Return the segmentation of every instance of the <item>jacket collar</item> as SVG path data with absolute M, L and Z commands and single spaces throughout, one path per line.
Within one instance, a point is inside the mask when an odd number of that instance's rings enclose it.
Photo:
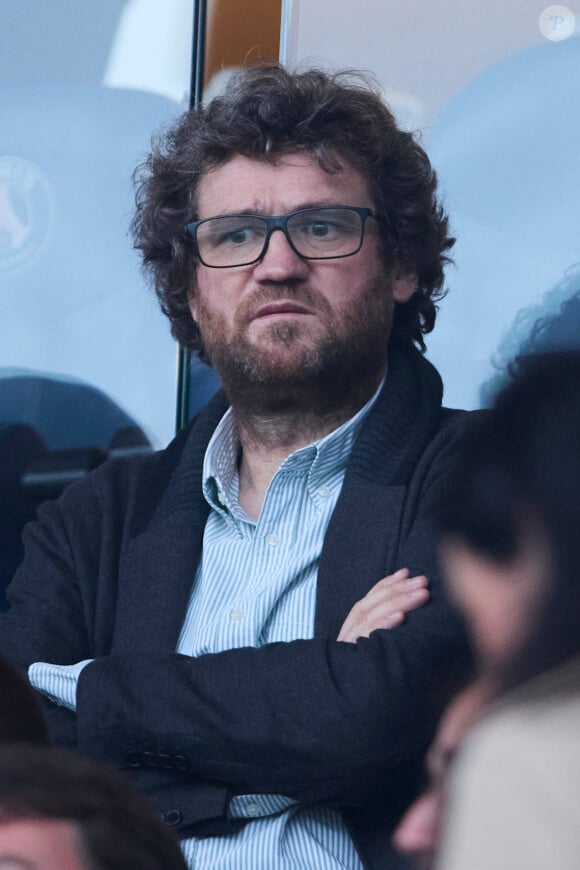
M 362 428 L 353 448 L 346 472 L 386 485 L 404 484 L 409 478 L 422 452 L 436 430 L 440 417 L 443 387 L 439 374 L 416 348 L 393 339 L 390 343 L 388 376 L 384 387 Z M 177 437 L 167 451 L 183 453 L 164 499 L 164 508 L 170 511 L 199 504 L 202 494 L 202 471 L 205 452 L 211 436 L 228 407 L 228 400 L 221 390 L 205 408 Z
M 354 447 L 347 471 L 362 478 L 386 485 L 405 484 L 409 479 L 425 446 L 432 438 L 439 424 L 443 389 L 441 378 L 436 370 L 415 347 L 392 340 L 389 349 L 389 372 L 385 386 L 365 424 Z

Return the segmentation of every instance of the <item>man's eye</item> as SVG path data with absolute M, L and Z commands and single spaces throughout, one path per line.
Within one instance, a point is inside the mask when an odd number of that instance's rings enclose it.
M 235 245 L 239 245 L 252 240 L 255 235 L 254 231 L 245 227 L 244 229 L 239 229 L 233 230 L 226 234 L 224 240 L 225 242 L 229 242 Z
M 352 236 L 354 231 L 352 226 L 336 220 L 330 221 L 317 219 L 304 224 L 302 228 L 302 232 L 305 237 L 312 240 L 329 241 L 335 241 L 348 238 Z
M 255 230 L 248 228 L 238 228 L 223 232 L 214 238 L 213 243 L 215 247 L 228 246 L 236 247 L 251 243 L 255 240 L 256 235 Z
M 309 226 L 310 234 L 319 238 L 323 238 L 333 234 L 336 229 L 333 225 L 326 222 L 317 221 Z
M 327 221 L 318 220 L 306 223 L 302 226 L 302 232 L 305 237 L 314 240 L 326 241 L 335 239 L 341 235 L 341 229 L 337 224 Z

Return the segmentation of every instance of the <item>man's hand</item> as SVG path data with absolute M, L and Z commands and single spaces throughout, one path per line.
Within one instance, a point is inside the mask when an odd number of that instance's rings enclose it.
M 427 588 L 428 580 L 422 575 L 411 577 L 407 568 L 403 568 L 379 581 L 362 599 L 355 603 L 344 622 L 337 639 L 341 641 L 355 643 L 359 637 L 368 637 L 370 633 L 378 629 L 391 629 L 404 621 L 406 613 L 419 607 L 429 599 L 429 592 Z

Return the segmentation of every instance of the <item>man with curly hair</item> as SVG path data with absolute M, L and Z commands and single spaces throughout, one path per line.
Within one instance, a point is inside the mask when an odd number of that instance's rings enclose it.
M 399 866 L 389 847 L 390 830 L 416 790 L 422 762 L 453 669 L 467 660 L 463 630 L 443 596 L 435 561 L 433 519 L 462 416 L 442 409 L 441 379 L 420 352 L 433 323 L 451 239 L 429 160 L 413 136 L 399 129 L 382 99 L 360 74 L 292 73 L 273 65 L 244 69 L 206 106 L 188 112 L 158 140 L 139 175 L 134 235 L 176 339 L 215 366 L 224 388 L 164 452 L 107 463 L 41 511 L 39 522 L 28 528 L 25 560 L 11 588 L 12 609 L 0 622 L 0 646 L 29 670 L 30 681 L 49 701 L 46 708 L 56 740 L 127 769 L 153 797 L 164 817 L 181 835 L 189 865 L 198 868 L 347 868 Z

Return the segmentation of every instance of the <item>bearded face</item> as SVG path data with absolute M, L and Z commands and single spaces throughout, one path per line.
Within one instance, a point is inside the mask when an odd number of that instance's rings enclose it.
M 378 382 L 384 369 L 388 336 L 390 331 L 393 304 L 388 281 L 384 279 L 369 283 L 366 293 L 336 311 L 322 295 L 305 287 L 299 290 L 277 287 L 258 292 L 240 307 L 232 325 L 228 325 L 228 318 L 201 302 L 198 307 L 198 323 L 207 355 L 220 376 L 226 392 L 234 404 L 242 403 L 262 412 L 296 404 L 324 408 L 334 406 L 350 394 L 350 387 L 367 381 Z M 255 314 L 265 308 L 274 310 L 276 314 Z M 310 313 L 290 313 L 293 308 L 307 309 Z
M 384 370 L 394 302 L 407 300 L 415 290 L 415 275 L 394 278 L 382 259 L 376 219 L 367 219 L 361 248 L 351 256 L 328 259 L 303 259 L 292 249 L 282 230 L 273 231 L 263 256 L 255 263 L 223 269 L 197 265 L 197 282 L 189 307 L 200 329 L 205 350 L 222 379 L 232 404 L 251 410 L 266 412 L 289 406 L 304 410 L 323 409 L 349 399 L 353 389 L 360 390 L 361 379 L 371 389 L 377 385 Z M 365 177 L 343 160 L 341 172 L 325 173 L 313 155 L 300 153 L 281 156 L 275 163 L 238 156 L 207 173 L 200 181 L 198 203 L 200 218 L 239 214 L 278 215 L 315 206 L 352 206 L 372 209 L 373 205 Z

